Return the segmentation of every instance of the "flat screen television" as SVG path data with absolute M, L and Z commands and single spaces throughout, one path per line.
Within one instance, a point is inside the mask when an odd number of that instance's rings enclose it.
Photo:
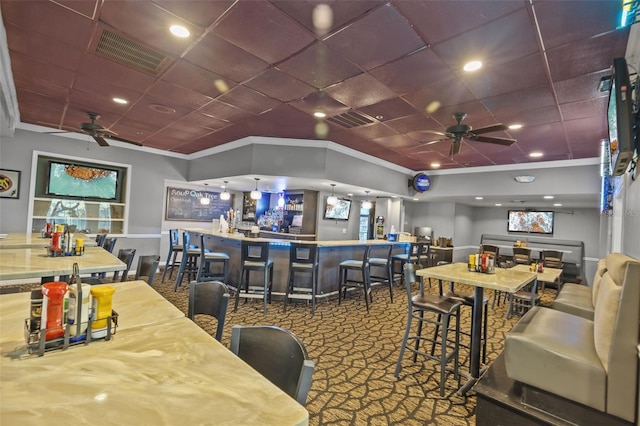
M 630 82 L 627 64 L 625 58 L 615 58 L 613 61 L 610 92 L 607 111 L 607 118 L 609 134 L 610 156 L 610 172 L 611 176 L 618 176 L 624 174 L 633 156 L 634 146 L 632 96 L 632 89 Z
M 117 200 L 117 188 L 119 177 L 119 170 L 93 166 L 80 165 L 54 161 L 50 161 L 48 170 L 47 195 L 52 195 L 64 197 L 80 198 L 89 200 L 93 199 L 98 200 Z
M 336 203 L 332 205 L 327 203 L 325 205 L 324 219 L 339 220 L 348 220 L 350 212 L 351 206 L 351 200 L 347 199 L 338 199 Z
M 508 210 L 508 232 L 526 233 L 535 234 L 553 234 L 554 226 L 554 211 L 538 211 L 516 210 Z

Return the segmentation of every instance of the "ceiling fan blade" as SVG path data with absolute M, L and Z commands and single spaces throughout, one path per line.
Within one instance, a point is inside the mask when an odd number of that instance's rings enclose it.
M 100 128 L 95 130 L 96 132 L 101 133 L 108 135 L 116 135 L 117 137 L 117 133 L 109 129 L 105 128 Z
M 471 137 L 468 139 L 472 140 L 500 145 L 506 146 L 510 146 L 515 143 L 516 143 L 516 139 L 505 138 L 482 136 L 475 135 L 474 137 Z
M 90 136 L 94 137 L 93 138 L 100 146 L 104 147 L 108 147 L 109 145 L 103 137 L 97 134 L 95 134 Z
M 449 153 L 449 156 L 452 156 L 459 153 L 460 151 L 461 145 L 461 141 L 459 140 L 454 140 L 451 145 Z
M 493 132 L 500 131 L 504 131 L 508 129 L 508 126 L 499 123 L 493 125 L 479 128 L 475 128 L 471 130 L 471 133 L 478 134 Z
M 442 136 L 448 136 L 447 134 L 439 131 L 431 130 L 423 130 L 420 132 L 425 133 L 427 133 L 434 134 Z
M 138 146 L 143 146 L 143 144 L 142 143 L 126 139 L 112 135 L 109 136 L 109 139 L 111 139 L 122 142 L 132 144 Z

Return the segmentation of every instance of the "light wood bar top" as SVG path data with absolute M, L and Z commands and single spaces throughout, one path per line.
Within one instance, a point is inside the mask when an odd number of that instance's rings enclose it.
M 81 274 L 100 272 L 111 272 L 124 270 L 127 266 L 115 256 L 102 248 L 98 247 L 86 247 L 83 256 L 70 256 L 48 257 L 45 248 L 9 249 L 0 250 L 0 281 L 7 280 L 30 278 L 37 278 L 50 276 L 71 275 L 73 271 L 73 264 L 78 263 Z
M 434 267 L 421 269 L 415 273 L 424 278 L 433 278 L 485 288 L 512 293 L 516 292 L 537 278 L 536 274 L 529 271 L 519 271 L 511 269 L 507 269 L 495 268 L 495 273 L 491 274 L 476 272 L 469 272 L 467 263 L 453 263 Z
M 47 352 L 41 358 L 35 355 L 16 357 L 16 349 L 25 344 L 23 336 L 17 341 L 3 342 L 0 363 L 0 424 L 15 425 L 72 424 L 170 425 L 190 424 L 245 425 L 308 425 L 308 413 L 306 409 L 233 354 L 221 344 L 185 316 L 169 318 L 158 307 L 147 309 L 147 298 L 155 299 L 153 288 L 144 285 L 130 291 L 141 291 L 137 298 L 124 287 L 130 282 L 117 286 L 113 307 L 119 314 L 119 327 L 110 341 L 98 340 L 86 345 L 79 345 L 63 350 Z M 0 327 L 5 330 L 7 321 L 16 316 L 4 302 L 9 295 L 2 295 L 0 299 L 1 306 Z M 132 312 L 136 309 L 149 317 L 148 321 Z M 29 307 L 21 307 L 20 318 Z
M 45 238 L 40 235 L 42 234 L 32 233 L 8 233 L 4 238 L 0 238 L 0 249 L 6 249 L 37 248 L 47 248 L 51 243 L 51 238 Z M 89 237 L 84 234 L 74 234 L 74 239 L 79 238 L 83 238 L 85 247 L 94 247 L 97 245 L 94 239 Z

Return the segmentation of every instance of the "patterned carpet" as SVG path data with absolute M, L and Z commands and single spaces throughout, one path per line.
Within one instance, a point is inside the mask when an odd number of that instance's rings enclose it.
M 455 392 L 460 385 L 451 374 L 447 376 L 445 396 L 439 398 L 439 377 L 438 366 L 435 362 L 418 358 L 418 362 L 413 363 L 410 353 L 406 352 L 399 381 L 393 376 L 403 336 L 407 313 L 407 296 L 403 286 L 395 286 L 393 304 L 386 287 L 373 288 L 374 301 L 367 314 L 362 293 L 350 295 L 338 306 L 337 298 L 318 302 L 315 316 L 311 316 L 311 307 L 304 303 L 290 304 L 285 314 L 282 302 L 274 300 L 265 316 L 262 312 L 262 300 L 257 300 L 241 303 L 237 313 L 230 304 L 227 314 L 222 342 L 228 348 L 232 325 L 277 325 L 291 330 L 303 340 L 310 356 L 316 365 L 306 407 L 310 416 L 310 425 L 475 425 L 476 398 L 473 389 L 462 397 Z M 502 304 L 489 311 L 488 328 L 487 363 L 491 363 L 503 349 L 504 337 L 519 318 L 515 316 L 505 321 L 506 305 Z M 174 293 L 173 283 L 168 280 L 163 284 L 156 277 L 153 287 L 169 301 L 187 314 L 188 285 L 184 284 Z M 210 334 L 215 335 L 216 326 L 215 319 L 199 314 L 195 322 Z M 461 330 L 470 330 L 470 309 L 462 307 Z M 555 295 L 555 289 L 546 289 L 542 297 L 543 304 L 549 304 Z M 3 289 L 5 291 L 24 291 L 39 287 L 35 284 Z M 468 352 L 462 349 L 462 371 L 468 371 Z M 472 288 L 462 285 L 455 285 L 458 292 L 472 292 Z M 427 291 L 437 292 L 436 281 Z M 463 335 L 461 341 L 469 343 Z

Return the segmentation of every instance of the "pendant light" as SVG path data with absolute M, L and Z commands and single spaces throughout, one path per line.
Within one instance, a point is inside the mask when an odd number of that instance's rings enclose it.
M 334 189 L 336 185 L 336 184 L 331 183 L 332 188 L 331 197 L 330 195 L 327 199 L 327 204 L 329 205 L 333 205 L 337 204 L 338 200 L 336 196 L 334 194 Z
M 363 209 L 367 209 L 367 210 L 372 208 L 372 203 L 368 199 L 364 201 L 363 201 L 361 205 Z M 365 191 L 365 193 L 367 194 L 367 198 L 370 191 Z
M 285 204 L 284 193 L 279 193 L 279 196 L 277 204 L 279 208 L 284 208 Z
M 205 192 L 204 196 L 199 199 L 201 205 L 208 205 L 210 204 L 210 200 L 207 195 L 206 192 L 206 186 L 208 186 L 208 183 L 204 183 L 205 187 Z
M 250 198 L 254 200 L 258 200 L 262 198 L 262 194 L 258 189 L 258 181 L 261 179 L 257 178 L 253 178 L 256 180 L 256 186 L 255 190 L 251 191 L 250 196 Z
M 220 193 L 220 199 L 223 200 L 228 200 L 231 198 L 231 194 L 228 192 L 226 188 L 228 181 L 224 181 L 223 192 Z

